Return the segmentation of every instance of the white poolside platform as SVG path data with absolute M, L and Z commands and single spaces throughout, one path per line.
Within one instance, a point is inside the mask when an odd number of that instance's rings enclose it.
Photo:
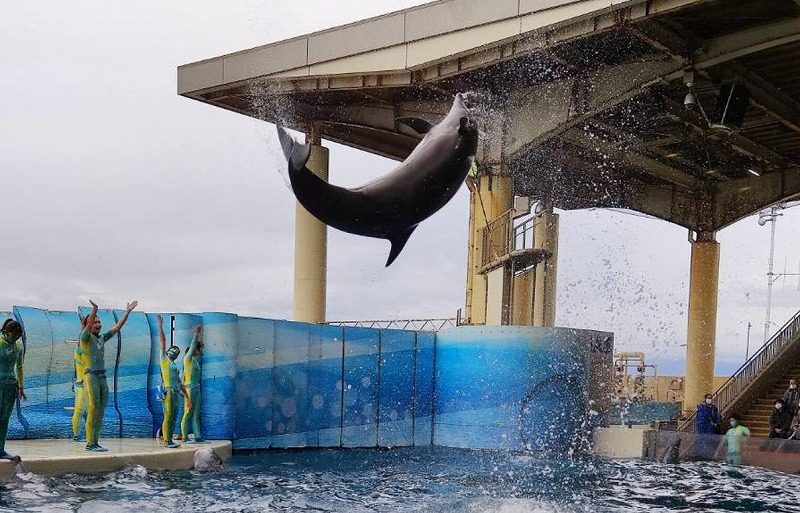
M 25 471 L 41 475 L 58 475 L 71 473 L 92 474 L 114 471 L 129 465 L 140 465 L 148 469 L 159 470 L 181 470 L 193 468 L 194 451 L 204 448 L 212 449 L 223 461 L 229 461 L 232 453 L 232 442 L 225 440 L 214 440 L 205 444 L 189 445 L 173 449 L 161 447 L 157 439 L 149 438 L 100 439 L 100 444 L 109 450 L 101 453 L 85 451 L 85 442 L 75 442 L 70 440 L 60 439 L 12 440 L 6 441 L 6 449 L 9 453 L 20 456 Z M 14 474 L 14 463 L 6 460 L 0 460 L 0 483 L 10 480 Z

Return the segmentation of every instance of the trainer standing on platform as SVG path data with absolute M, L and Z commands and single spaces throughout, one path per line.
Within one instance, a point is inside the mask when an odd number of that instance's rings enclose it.
M 9 454 L 5 450 L 5 444 L 10 417 L 17 398 L 24 401 L 26 397 L 24 391 L 23 380 L 24 376 L 23 372 L 24 350 L 21 339 L 22 333 L 22 326 L 15 319 L 7 319 L 0 330 L 0 459 L 18 460 L 18 458 Z
M 86 394 L 84 390 L 85 369 L 84 364 L 83 352 L 79 342 L 73 352 L 74 375 L 75 374 L 73 387 L 75 397 L 73 413 L 71 422 L 72 430 L 72 437 L 73 441 L 80 441 L 80 426 L 81 418 L 86 415 Z M 85 319 L 83 319 L 82 323 L 85 323 Z
M 137 301 L 133 301 L 127 304 L 125 312 L 122 317 L 108 332 L 101 334 L 101 322 L 97 316 L 98 306 L 90 300 L 92 309 L 87 318 L 79 338 L 79 344 L 83 354 L 85 371 L 84 386 L 87 402 L 87 411 L 86 434 L 87 441 L 86 450 L 101 452 L 107 450 L 99 445 L 99 436 L 102 430 L 103 419 L 108 400 L 108 387 L 105 366 L 105 343 L 121 330 L 131 312 L 138 305 Z
M 182 439 L 184 444 L 199 443 L 204 442 L 201 432 L 200 423 L 201 389 L 202 374 L 201 362 L 203 347 L 202 338 L 203 334 L 201 325 L 195 325 L 194 330 L 194 335 L 190 346 L 187 351 L 183 361 L 184 373 L 183 385 L 188 393 L 181 422 Z M 190 421 L 194 440 L 189 440 L 188 435 Z
M 178 407 L 178 397 L 179 391 L 185 398 L 185 409 L 191 408 L 191 403 L 185 387 L 181 382 L 178 369 L 175 362 L 180 354 L 180 347 L 172 345 L 167 350 L 162 316 L 157 314 L 157 321 L 159 330 L 160 348 L 160 368 L 164 392 L 163 403 L 163 418 L 161 432 L 165 447 L 176 448 L 181 447 L 173 441 L 173 434 L 175 426 L 176 414 Z

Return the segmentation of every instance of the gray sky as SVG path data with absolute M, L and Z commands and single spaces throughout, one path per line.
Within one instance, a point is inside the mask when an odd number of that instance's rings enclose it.
M 426 2 L 409 0 L 192 1 L 118 2 L 82 1 L 13 2 L 0 18 L 3 111 L 0 126 L 0 164 L 7 207 L 1 235 L 6 242 L 0 310 L 15 304 L 70 310 L 92 298 L 106 306 L 120 307 L 137 297 L 143 310 L 222 311 L 272 318 L 291 317 L 294 199 L 282 176 L 284 165 L 273 126 L 177 96 L 176 66 Z M 608 211 L 561 212 L 557 321 L 559 325 L 615 331 L 618 349 L 644 350 L 662 366 L 661 373 L 676 371 L 685 349 L 689 246 L 684 229 L 659 221 Z M 464 302 L 468 197 L 464 188 L 451 203 L 417 229 L 399 260 L 384 269 L 389 243 L 329 230 L 328 310 L 330 319 L 451 317 Z M 731 372 L 744 358 L 747 321 L 752 322 L 751 348 L 763 339 L 769 230 L 751 217 L 719 233 L 722 248 L 718 334 L 718 371 Z M 396 163 L 331 144 L 330 181 L 347 187 L 390 170 Z M 798 272 L 800 207 L 786 211 L 777 224 L 776 271 Z M 800 306 L 796 278 L 775 284 L 772 319 L 782 325 Z

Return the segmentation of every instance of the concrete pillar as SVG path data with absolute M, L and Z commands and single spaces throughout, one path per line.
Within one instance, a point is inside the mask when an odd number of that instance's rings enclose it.
M 481 174 L 474 178 L 474 185 L 471 189 L 470 202 L 470 209 L 468 261 L 465 320 L 469 324 L 485 324 L 486 318 L 487 284 L 486 275 L 477 273 L 483 264 L 483 237 L 484 229 L 489 222 L 513 207 L 513 181 L 508 174 Z
M 531 269 L 518 275 L 513 278 L 513 290 L 512 294 L 513 298 L 512 307 L 512 324 L 520 326 L 530 326 L 532 322 L 532 297 L 533 285 L 535 274 L 535 269 Z
M 551 207 L 536 217 L 534 221 L 534 248 L 547 250 L 552 254 L 551 258 L 537 265 L 534 284 L 532 326 L 540 326 L 553 327 L 555 323 L 556 289 L 559 219 L 558 214 L 554 214 Z
M 702 401 L 705 394 L 713 392 L 713 381 L 715 361 L 715 346 L 720 246 L 715 240 L 713 232 L 698 232 L 695 240 L 691 242 L 690 287 L 689 295 L 685 385 L 683 411 L 688 414 Z
M 296 205 L 295 225 L 293 320 L 316 323 L 325 322 L 326 314 L 327 231 L 327 226 L 308 213 L 298 201 Z M 312 130 L 307 136 L 307 142 L 311 144 L 311 154 L 307 165 L 308 169 L 324 180 L 328 180 L 328 164 L 329 156 L 328 149 L 322 146 L 319 135 Z

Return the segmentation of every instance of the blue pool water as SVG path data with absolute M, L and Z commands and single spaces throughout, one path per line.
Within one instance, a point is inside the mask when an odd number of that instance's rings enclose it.
M 411 448 L 386 451 L 361 449 L 271 452 L 236 456 L 226 471 L 210 475 L 196 472 L 151 472 L 137 466 L 103 476 L 68 476 L 50 479 L 23 473 L 13 482 L 0 486 L 0 512 L 34 511 L 39 512 L 73 511 L 82 513 L 131 512 L 307 512 L 521 512 L 795 512 L 800 511 L 800 482 L 796 476 L 754 468 L 732 468 L 716 463 L 690 463 L 672 465 L 641 461 L 617 462 L 590 458 L 550 459 L 512 453 L 435 448 Z

